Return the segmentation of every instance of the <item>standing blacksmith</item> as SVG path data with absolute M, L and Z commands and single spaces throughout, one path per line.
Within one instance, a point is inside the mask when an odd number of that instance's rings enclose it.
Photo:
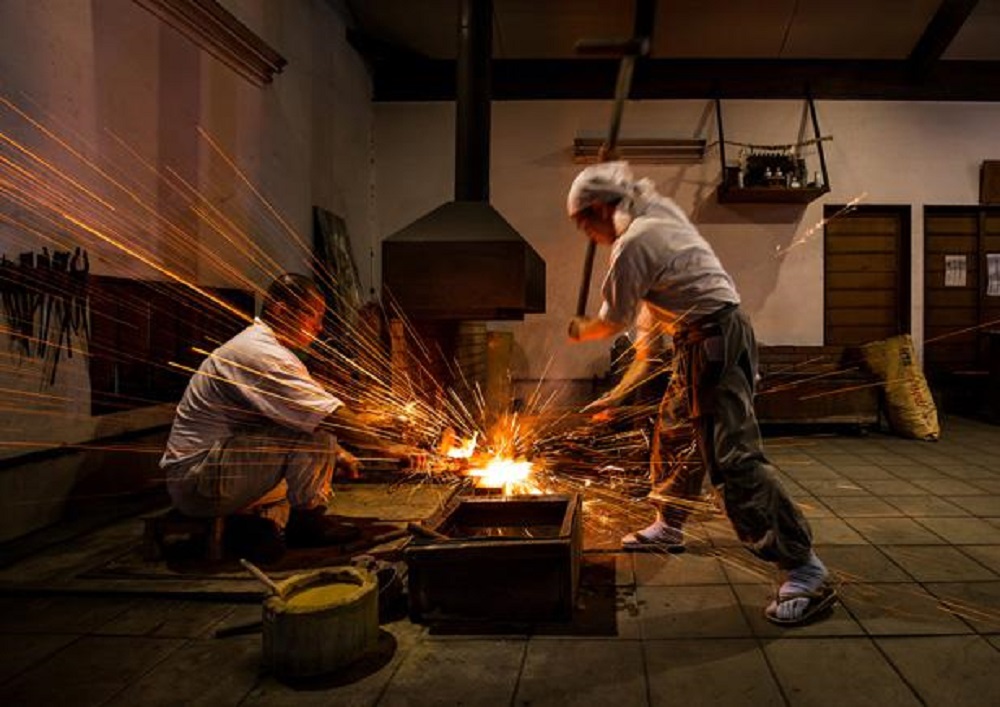
M 765 457 L 753 406 L 757 358 L 755 338 L 748 317 L 739 309 L 740 295 L 708 243 L 673 201 L 659 194 L 648 179 L 636 181 L 625 162 L 608 162 L 585 168 L 574 181 L 568 194 L 568 214 L 594 243 L 612 246 L 609 270 L 603 285 L 603 303 L 597 318 L 575 317 L 568 332 L 575 342 L 613 337 L 631 325 L 643 303 L 674 343 L 673 378 L 661 404 L 651 462 L 652 499 L 658 510 L 655 523 L 622 538 L 626 549 L 672 549 L 684 546 L 683 526 L 693 502 L 698 501 L 706 467 L 724 502 L 726 512 L 740 540 L 756 555 L 775 564 L 787 573 L 776 598 L 765 610 L 769 620 L 794 625 L 809 620 L 835 600 L 826 568 L 813 551 L 811 533 L 807 521 L 776 479 L 774 470 Z M 678 404 L 689 413 L 704 465 L 666 464 L 663 453 Z M 597 404 L 617 402 L 612 397 Z M 634 365 L 642 365 L 641 355 Z
M 227 543 L 248 553 L 269 556 L 284 549 L 284 542 L 292 546 L 320 546 L 344 543 L 359 536 L 358 528 L 325 515 L 334 466 L 346 467 L 353 476 L 357 474 L 357 460 L 338 446 L 336 438 L 380 449 L 390 456 L 413 460 L 420 456 L 416 449 L 380 441 L 357 414 L 315 381 L 294 351 L 309 348 L 322 328 L 325 299 L 311 279 L 295 274 L 283 274 L 268 288 L 258 320 L 210 354 L 193 376 L 179 404 L 161 464 L 166 473 L 167 487 L 175 507 L 183 514 L 200 517 L 232 516 L 238 519 L 267 519 L 257 523 L 227 523 L 232 527 L 245 529 L 254 538 L 227 538 Z

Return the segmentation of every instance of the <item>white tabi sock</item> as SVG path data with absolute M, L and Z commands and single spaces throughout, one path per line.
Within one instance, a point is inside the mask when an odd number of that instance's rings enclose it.
M 829 574 L 827 568 L 813 551 L 806 563 L 789 571 L 786 580 L 779 589 L 779 596 L 785 596 L 800 593 L 811 593 L 820 589 L 825 583 Z

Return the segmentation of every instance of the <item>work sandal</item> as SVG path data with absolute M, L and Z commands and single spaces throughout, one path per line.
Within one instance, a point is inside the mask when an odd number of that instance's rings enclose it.
M 805 591 L 779 595 L 771 602 L 765 610 L 765 617 L 774 624 L 785 626 L 793 626 L 804 625 L 810 622 L 833 605 L 837 599 L 837 595 L 834 589 L 826 584 L 812 592 Z M 795 610 L 799 605 L 803 607 L 800 612 Z M 801 601 L 806 600 L 803 606 Z

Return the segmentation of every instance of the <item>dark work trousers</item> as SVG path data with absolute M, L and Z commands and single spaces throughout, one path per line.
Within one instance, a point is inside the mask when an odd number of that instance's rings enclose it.
M 802 564 L 809 558 L 812 542 L 811 531 L 804 516 L 779 483 L 774 468 L 765 457 L 753 405 L 757 359 L 756 343 L 750 322 L 738 306 L 729 306 L 674 335 L 673 377 L 661 401 L 651 460 L 652 498 L 660 506 L 668 522 L 679 527 L 699 502 L 706 468 L 722 498 L 728 518 L 742 543 L 754 554 L 787 570 Z M 702 463 L 684 450 L 697 448 Z

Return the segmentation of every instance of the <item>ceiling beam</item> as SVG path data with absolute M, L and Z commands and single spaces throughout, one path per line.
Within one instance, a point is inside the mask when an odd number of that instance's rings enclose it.
M 979 0 L 942 0 L 941 4 L 913 49 L 908 60 L 916 73 L 925 73 L 930 66 L 939 60 L 960 30 L 976 6 Z
M 841 100 L 1000 101 L 1000 61 L 937 61 L 918 76 L 914 74 L 908 60 L 692 60 L 648 58 L 636 64 L 630 99 L 744 98 L 749 99 L 779 99 L 802 98 L 808 93 L 816 100 Z M 494 100 L 567 100 L 612 98 L 619 61 L 611 59 L 557 59 L 549 60 L 493 60 L 492 96 Z M 374 101 L 447 101 L 455 98 L 455 66 L 451 60 L 383 61 L 374 63 Z

